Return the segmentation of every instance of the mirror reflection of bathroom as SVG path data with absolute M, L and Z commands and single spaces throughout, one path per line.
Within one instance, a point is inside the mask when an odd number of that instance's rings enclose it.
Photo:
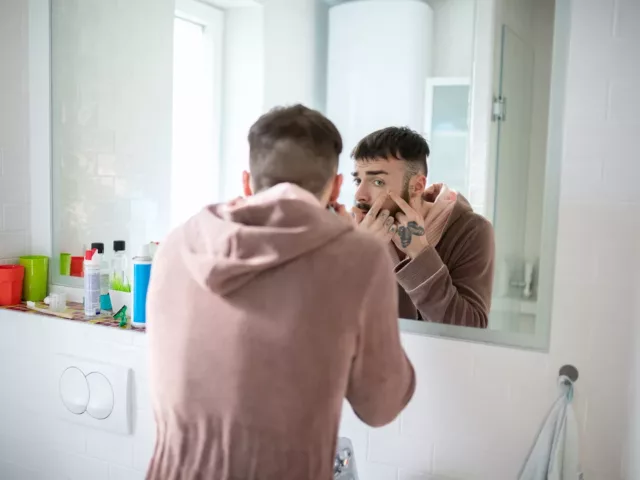
M 327 115 L 339 129 L 345 142 L 339 170 L 345 177 L 339 202 L 351 207 L 363 192 L 351 179 L 355 168 L 350 152 L 362 138 L 380 128 L 405 125 L 424 137 L 430 148 L 425 185 L 444 184 L 467 201 L 471 209 L 494 224 L 495 256 L 481 282 L 483 297 L 476 320 L 468 322 L 447 314 L 435 319 L 415 305 L 399 310 L 399 317 L 529 335 L 540 333 L 548 320 L 540 315 L 540 292 L 551 291 L 550 262 L 542 262 L 541 232 L 549 229 L 544 214 L 546 147 L 554 0 L 488 2 L 473 0 L 386 1 L 288 0 L 249 1 L 139 0 L 130 3 L 52 0 L 53 211 L 55 262 L 70 261 L 70 268 L 56 264 L 54 283 L 79 287 L 81 271 L 71 267 L 86 246 L 98 241 L 109 248 L 115 240 L 124 240 L 130 255 L 149 241 L 161 241 L 167 233 L 207 204 L 242 196 L 242 173 L 248 166 L 247 130 L 260 115 L 274 106 L 302 103 Z M 454 271 L 453 260 L 442 257 L 447 269 Z M 388 25 L 402 25 L 402 36 Z M 466 233 L 454 248 L 465 244 Z
M 507 10 L 504 21 L 497 30 L 493 109 L 492 114 L 492 141 L 490 150 L 492 187 L 492 195 L 487 196 L 496 238 L 496 258 L 494 292 L 490 328 L 521 333 L 535 333 L 543 223 L 543 211 L 545 192 L 545 172 L 547 147 L 554 1 L 540 2 L 520 2 L 520 9 Z

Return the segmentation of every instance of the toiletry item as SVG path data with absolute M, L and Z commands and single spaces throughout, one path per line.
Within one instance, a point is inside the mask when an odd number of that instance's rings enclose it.
M 113 243 L 114 254 L 111 263 L 110 285 L 110 289 L 125 292 L 130 291 L 130 285 L 128 276 L 128 266 L 125 241 L 118 240 Z
M 57 312 L 63 312 L 66 308 L 66 293 L 51 293 L 44 301 L 45 304 L 49 305 L 50 310 Z
M 98 254 L 102 255 L 100 256 L 104 255 L 104 243 L 99 242 L 95 242 L 91 244 L 91 249 L 96 249 Z
M 25 270 L 23 285 L 23 299 L 27 301 L 42 302 L 47 295 L 48 279 L 48 270 L 49 258 L 45 256 L 22 256 L 19 261 Z
M 25 268 L 20 265 L 0 265 L 0 306 L 5 306 L 16 305 L 20 303 L 22 295 Z
M 112 317 L 115 319 L 119 321 L 119 327 L 124 328 L 127 326 L 127 308 L 128 307 L 124 306 L 122 308 L 117 311 L 117 313 Z
M 59 262 L 59 271 L 61 276 L 67 276 L 71 275 L 71 259 L 72 257 L 70 253 L 60 253 Z
M 132 310 L 132 321 L 133 325 L 142 326 L 146 325 L 146 301 L 151 271 L 152 259 L 148 243 L 142 247 L 139 255 L 133 259 Z
M 101 310 L 111 310 L 112 306 L 109 294 L 109 278 L 110 274 L 109 269 L 109 265 L 104 254 L 104 244 L 99 242 L 91 243 L 91 250 L 96 249 L 98 254 L 101 256 L 100 271 L 100 306 Z
M 71 308 L 66 307 L 61 311 L 55 311 L 49 307 L 45 304 L 40 302 L 38 303 L 30 301 L 27 301 L 26 304 L 29 309 L 45 314 L 72 320 L 74 317 L 75 311 Z
M 71 259 L 70 271 L 70 275 L 74 277 L 83 277 L 83 269 L 84 257 L 80 256 L 72 256 Z
M 96 249 L 86 251 L 84 265 L 84 311 L 86 316 L 94 316 L 99 315 L 101 311 L 100 306 L 100 294 L 101 288 L 100 283 L 101 271 L 100 273 L 101 256 Z
M 126 292 L 110 289 L 109 292 L 112 305 L 112 311 L 117 312 L 122 309 L 122 307 L 126 306 L 128 311 L 129 318 L 131 314 L 132 300 L 132 296 L 131 292 Z
M 150 242 L 149 245 L 149 254 L 152 260 L 154 258 L 158 248 L 159 248 L 159 242 Z

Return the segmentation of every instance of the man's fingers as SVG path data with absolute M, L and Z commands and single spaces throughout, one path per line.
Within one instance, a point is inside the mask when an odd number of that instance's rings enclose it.
M 372 205 L 371 208 L 367 214 L 367 216 L 372 217 L 370 218 L 375 219 L 382 208 L 389 194 L 388 193 L 386 194 L 380 195 Z
M 389 195 L 392 200 L 396 203 L 405 214 L 410 215 L 414 214 L 417 211 L 411 207 L 408 203 L 399 196 L 393 192 L 389 192 Z
M 391 224 L 385 231 L 385 236 L 384 234 L 385 241 L 391 241 L 396 234 L 397 230 L 397 226 L 395 223 L 391 223 Z
M 336 214 L 343 219 L 350 222 L 354 222 L 354 219 L 352 214 L 348 211 L 347 210 L 345 206 L 336 202 L 337 203 L 333 204 L 333 208 Z
M 354 207 L 353 207 L 351 211 L 351 215 L 352 215 L 356 223 L 359 224 L 362 222 L 365 217 L 365 215 L 363 211 L 358 208 Z
M 415 195 L 410 198 L 410 202 L 409 203 L 412 209 L 416 211 L 416 212 L 420 212 L 422 207 L 423 201 L 422 195 Z
M 400 212 L 396 214 L 395 217 L 399 224 L 404 225 L 406 225 L 409 221 L 409 217 L 406 215 Z
M 390 211 L 385 209 L 386 210 L 382 210 L 376 218 L 376 221 L 382 223 L 386 222 L 390 215 Z

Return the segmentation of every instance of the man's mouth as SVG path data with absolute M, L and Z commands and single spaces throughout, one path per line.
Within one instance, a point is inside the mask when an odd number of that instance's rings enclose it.
M 355 207 L 361 210 L 366 214 L 371 208 L 371 206 L 367 204 L 361 203 L 357 203 L 356 202 Z

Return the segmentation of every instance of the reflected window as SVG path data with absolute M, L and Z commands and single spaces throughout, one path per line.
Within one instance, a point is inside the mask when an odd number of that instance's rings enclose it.
M 175 226 L 183 222 L 202 208 L 216 199 L 218 191 L 219 150 L 218 119 L 220 112 L 217 92 L 220 87 L 219 75 L 220 47 L 215 40 L 221 36 L 222 13 L 213 8 L 189 1 L 180 3 L 174 19 L 173 58 L 173 132 L 171 190 L 171 225 Z

